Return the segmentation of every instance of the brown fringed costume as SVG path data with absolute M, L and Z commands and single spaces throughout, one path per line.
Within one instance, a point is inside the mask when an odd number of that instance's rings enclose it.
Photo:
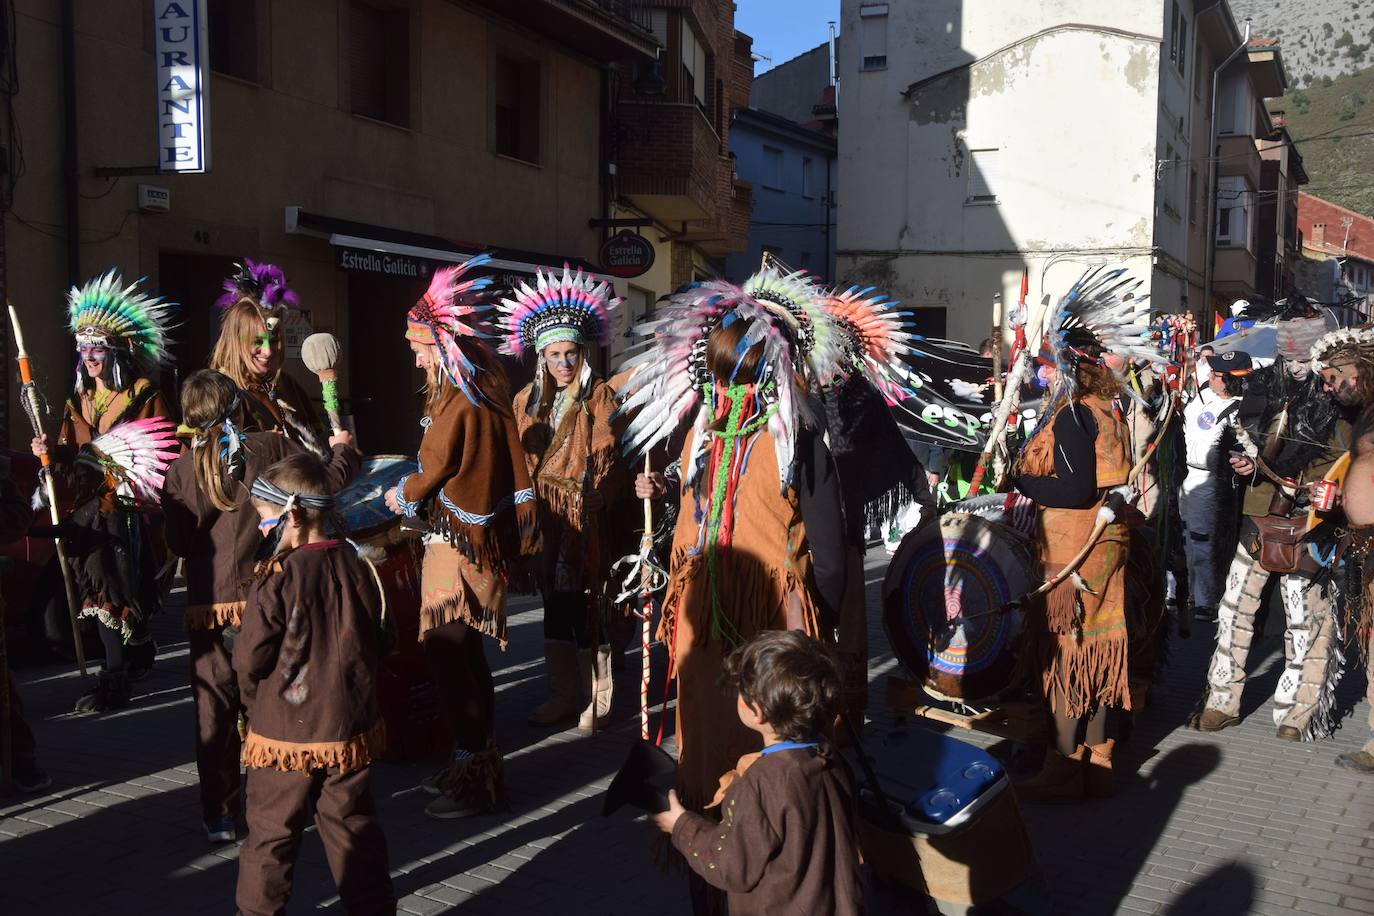
M 721 613 L 720 632 L 713 632 L 713 606 L 707 559 L 701 548 L 702 522 L 710 496 L 704 479 L 697 489 L 683 489 L 673 545 L 670 577 L 657 636 L 671 647 L 677 686 L 676 738 L 678 747 L 678 791 L 686 807 L 699 810 L 715 794 L 721 777 L 743 756 L 761 749 L 761 738 L 738 720 L 735 697 L 718 685 L 726 654 L 761 631 L 772 629 L 798 629 L 815 638 L 827 638 L 822 626 L 822 605 L 815 591 L 808 535 L 795 489 L 780 495 L 777 457 L 766 429 L 740 443 L 750 454 L 745 472 L 739 476 L 734 509 L 737 520 L 730 545 L 720 550 L 716 592 Z
M 534 549 L 537 529 L 534 493 L 512 414 L 505 379 L 495 375 L 482 379 L 482 403 L 474 404 L 458 389 L 448 385 L 427 411 L 419 454 L 419 470 L 402 481 L 397 490 L 398 502 L 412 515 L 428 502 L 431 523 L 448 541 L 428 544 L 422 574 L 420 635 L 445 624 L 460 622 L 506 646 L 505 600 L 508 563 Z
M 1075 718 L 1087 715 L 1102 706 L 1129 709 L 1128 640 L 1124 600 L 1128 531 L 1120 521 L 1109 523 L 1099 540 L 1077 571 L 1085 591 L 1072 576 L 1046 595 L 1044 625 L 1038 630 L 1043 689 L 1052 711 Z M 1086 508 L 1062 508 L 1040 505 L 1037 539 L 1046 577 L 1056 575 L 1088 543 L 1102 500 Z M 1088 395 L 1079 402 L 1095 420 L 1096 487 L 1100 491 L 1126 483 L 1130 469 L 1130 451 L 1124 422 L 1115 416 L 1110 399 Z M 1029 477 L 1049 477 L 1055 474 L 1054 454 L 1056 413 L 1022 449 L 1018 472 Z
M 241 914 L 282 913 L 290 895 L 292 870 L 311 809 L 346 910 L 350 912 L 395 912 L 386 845 L 371 792 L 369 767 L 385 750 L 385 729 L 377 698 L 378 667 L 393 638 L 383 626 L 381 596 L 374 576 L 347 541 L 330 540 L 307 544 L 273 558 L 251 592 L 234 649 L 234 665 L 248 712 L 249 731 L 243 749 L 250 796 L 249 835 L 241 850 L 237 899 Z
M 285 372 L 281 372 L 271 385 L 256 383 L 247 385 L 243 390 L 243 398 L 235 421 L 243 429 L 278 433 L 314 453 L 323 455 L 325 438 L 321 436 L 322 424 L 312 402 L 300 384 Z
M 195 453 L 182 454 L 168 469 L 162 501 L 170 550 L 186 560 L 186 608 L 184 622 L 188 635 L 192 691 L 196 712 L 196 758 L 204 820 L 240 815 L 242 796 L 239 769 L 241 745 L 237 724 L 241 701 L 224 629 L 238 627 L 253 577 L 255 555 L 263 540 L 258 515 L 250 501 L 248 485 L 275 462 L 304 450 L 277 432 L 248 432 L 242 442 L 243 478 L 227 487 L 235 502 L 234 511 L 221 511 L 200 488 L 195 472 Z M 359 454 L 350 446 L 335 446 L 328 468 L 331 493 L 349 484 L 360 466 Z M 220 442 L 211 442 L 202 447 L 220 449 Z

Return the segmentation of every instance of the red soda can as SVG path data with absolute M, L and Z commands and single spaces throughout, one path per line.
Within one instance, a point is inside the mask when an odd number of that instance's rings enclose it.
M 1312 507 L 1319 512 L 1329 512 L 1334 508 L 1339 490 L 1339 486 L 1332 480 L 1321 480 L 1314 484 L 1311 489 L 1310 499 Z

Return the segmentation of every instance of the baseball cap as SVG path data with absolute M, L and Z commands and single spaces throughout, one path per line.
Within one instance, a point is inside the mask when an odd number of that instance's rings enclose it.
M 1253 361 L 1247 352 L 1239 350 L 1231 350 L 1218 354 L 1214 354 L 1206 357 L 1209 368 L 1220 373 L 1240 376 L 1248 374 L 1253 370 Z

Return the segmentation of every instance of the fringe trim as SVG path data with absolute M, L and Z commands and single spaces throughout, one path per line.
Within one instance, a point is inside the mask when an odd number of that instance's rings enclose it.
M 223 626 L 240 626 L 242 614 L 246 604 L 245 600 L 193 605 L 188 606 L 185 611 L 184 626 L 186 630 L 208 630 Z
M 1132 708 L 1128 666 L 1128 639 L 1123 627 L 1120 634 L 1081 641 L 1072 634 L 1050 634 L 1041 683 L 1051 712 L 1060 713 L 1061 700 L 1066 709 L 1061 712 L 1070 717 L 1083 717 L 1099 707 L 1111 707 L 1127 710 Z
M 379 719 L 375 725 L 366 732 L 342 741 L 307 743 L 267 738 L 250 729 L 243 745 L 242 756 L 244 767 L 304 772 L 321 769 L 336 768 L 344 772 L 350 772 L 362 769 L 381 758 L 385 751 L 386 735 L 385 720 Z
M 502 652 L 509 646 L 503 608 L 482 608 L 480 616 L 474 614 L 469 606 L 470 602 L 454 596 L 449 596 L 436 603 L 425 605 L 420 610 L 420 620 L 419 633 L 421 637 L 430 630 L 454 622 L 461 622 L 482 634 L 497 639 Z
M 437 785 L 443 793 L 454 799 L 479 793 L 485 795 L 493 808 L 503 808 L 508 803 L 506 789 L 504 762 L 500 749 L 489 738 L 485 750 L 464 759 L 453 761 L 446 772 L 439 777 Z
M 776 628 L 777 621 L 786 619 L 789 594 L 801 595 L 802 631 L 814 638 L 821 638 L 820 615 L 806 582 L 795 571 L 773 568 L 752 557 L 745 559 L 750 568 L 741 569 L 739 563 L 732 563 L 729 550 L 722 552 L 721 564 L 722 580 L 721 608 L 731 616 L 730 623 L 745 641 L 763 630 Z M 678 614 L 683 613 L 682 600 L 690 589 L 693 593 L 693 606 L 687 609 L 696 645 L 705 645 L 711 636 L 711 604 L 703 555 L 693 553 L 691 548 L 682 548 L 674 553 L 671 563 L 671 578 L 658 629 L 658 639 L 667 640 L 674 631 Z
M 130 609 L 124 609 L 121 613 L 108 606 L 95 607 L 89 606 L 83 608 L 78 616 L 82 618 L 92 618 L 96 620 L 102 625 L 120 633 L 121 639 L 127 642 L 132 635 L 132 628 L 128 621 L 132 615 Z
M 1336 695 L 1336 690 L 1343 676 L 1347 665 L 1346 652 L 1341 616 L 1333 601 L 1329 612 L 1332 618 L 1332 632 L 1329 640 L 1330 648 L 1324 681 L 1319 691 L 1317 701 L 1307 724 L 1301 732 L 1303 742 L 1315 741 L 1332 736 L 1338 727 L 1341 711 Z M 1313 650 L 1309 645 L 1308 653 Z

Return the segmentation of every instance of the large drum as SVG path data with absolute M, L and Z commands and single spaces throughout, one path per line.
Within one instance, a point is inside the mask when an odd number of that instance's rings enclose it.
M 418 531 L 402 528 L 402 519 L 385 506 L 385 492 L 419 467 L 416 460 L 392 454 L 365 458 L 357 478 L 337 496 L 338 511 L 348 537 L 361 545 L 363 555 L 374 563 L 382 582 L 389 616 L 396 626 L 398 639 L 396 650 L 382 661 L 378 687 L 379 701 L 387 730 L 387 758 L 394 761 L 415 760 L 447 746 L 450 739 L 438 706 L 437 695 L 419 642 L 420 582 L 423 547 Z
M 1024 617 L 1023 610 L 1002 611 L 1006 604 L 1025 595 L 1039 583 L 1040 565 L 1030 539 L 1012 528 L 979 516 L 960 512 L 947 514 L 936 523 L 919 526 L 905 537 L 891 563 L 883 587 L 883 624 L 896 657 L 934 697 L 970 703 L 993 698 L 1012 687 L 1018 668 L 1016 654 Z

